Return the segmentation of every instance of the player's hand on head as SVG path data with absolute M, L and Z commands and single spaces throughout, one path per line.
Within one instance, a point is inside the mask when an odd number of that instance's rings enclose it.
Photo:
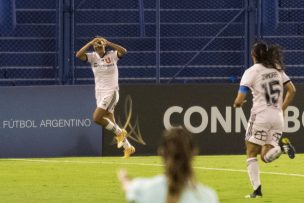
M 104 45 L 107 45 L 107 41 L 108 42 L 105 38 L 101 37 L 98 37 L 99 41 L 100 42 Z
M 100 38 L 95 38 L 89 42 L 91 43 L 89 44 L 93 45 L 101 40 L 98 39 Z

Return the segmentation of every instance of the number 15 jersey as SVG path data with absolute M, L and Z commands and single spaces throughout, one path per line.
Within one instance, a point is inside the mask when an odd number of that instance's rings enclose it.
M 251 111 L 251 113 L 255 114 L 264 110 L 269 107 L 281 109 L 282 108 L 283 98 L 284 85 L 290 81 L 289 77 L 286 75 L 284 71 L 279 71 L 275 69 L 266 67 L 261 64 L 257 63 L 246 70 L 243 75 L 241 80 L 240 85 L 250 88 L 253 96 L 253 105 Z

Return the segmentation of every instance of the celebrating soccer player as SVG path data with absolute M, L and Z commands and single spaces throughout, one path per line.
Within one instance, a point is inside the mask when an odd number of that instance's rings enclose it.
M 117 146 L 119 148 L 124 147 L 124 157 L 126 158 L 135 152 L 135 148 L 130 144 L 126 137 L 127 133 L 125 129 L 122 129 L 116 124 L 114 116 L 114 109 L 119 99 L 118 72 L 117 62 L 121 58 L 127 53 L 126 49 L 121 46 L 111 42 L 101 37 L 96 37 L 85 45 L 77 52 L 76 57 L 82 61 L 86 61 L 90 63 L 94 74 L 95 84 L 95 94 L 97 103 L 97 107 L 93 115 L 93 120 L 98 124 L 113 132 L 116 136 Z M 95 52 L 88 52 L 86 51 L 92 46 Z M 106 47 L 111 49 L 111 51 L 106 51 Z

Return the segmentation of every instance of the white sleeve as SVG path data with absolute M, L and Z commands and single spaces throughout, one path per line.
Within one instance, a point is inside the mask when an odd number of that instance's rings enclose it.
M 87 58 L 87 62 L 92 63 L 94 54 L 92 52 L 90 53 L 86 53 Z
M 240 85 L 240 86 L 244 86 L 249 87 L 249 88 L 253 86 L 255 75 L 253 71 L 249 69 L 247 69 L 244 73 L 241 80 Z
M 283 84 L 285 84 L 290 81 L 290 78 L 285 74 L 287 73 L 283 72 L 282 73 Z

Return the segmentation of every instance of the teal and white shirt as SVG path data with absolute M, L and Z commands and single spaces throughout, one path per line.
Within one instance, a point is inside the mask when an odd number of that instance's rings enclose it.
M 167 180 L 164 175 L 160 175 L 152 178 L 139 178 L 133 179 L 131 184 L 127 190 L 126 195 L 127 200 L 131 202 L 140 203 L 165 203 L 167 195 Z M 179 203 L 218 203 L 218 198 L 216 192 L 210 188 L 205 186 L 197 183 L 195 187 L 186 187 L 182 193 L 180 198 Z

